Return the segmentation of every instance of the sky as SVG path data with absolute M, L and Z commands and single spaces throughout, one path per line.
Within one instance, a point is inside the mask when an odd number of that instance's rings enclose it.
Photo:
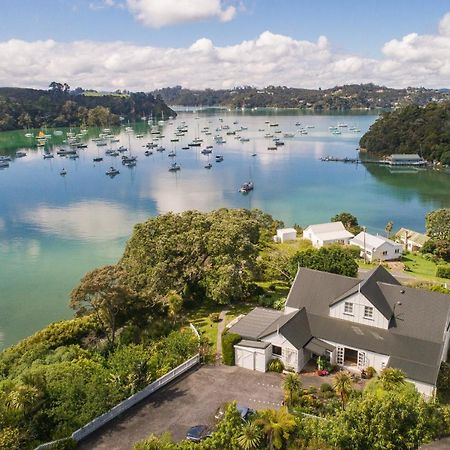
M 67 82 L 70 86 L 106 90 L 124 89 L 149 91 L 159 88 L 178 85 L 192 89 L 227 88 L 243 85 L 265 86 L 272 85 L 313 88 L 325 88 L 343 84 L 372 82 L 392 87 L 423 86 L 431 88 L 450 88 L 450 0 L 146 0 L 0 0 L 0 86 L 46 88 L 51 81 Z

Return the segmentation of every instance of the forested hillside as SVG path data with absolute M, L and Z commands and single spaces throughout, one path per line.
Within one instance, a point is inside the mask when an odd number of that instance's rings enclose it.
M 321 110 L 339 110 L 362 109 L 391 108 L 399 105 L 412 104 L 424 105 L 433 100 L 442 100 L 450 97 L 448 93 L 433 89 L 417 88 L 394 89 L 383 86 L 371 84 L 361 84 L 338 86 L 328 89 L 314 89 L 292 88 L 284 86 L 270 86 L 263 88 L 258 88 L 250 86 L 239 87 L 232 89 L 214 90 L 210 89 L 200 90 L 192 90 L 183 88 L 179 86 L 161 89 L 153 92 L 156 95 L 160 95 L 168 105 L 198 106 L 224 106 L 233 108 L 274 107 L 279 107 Z
M 175 114 L 164 102 L 160 97 L 155 97 L 151 94 L 141 92 L 121 94 L 112 93 L 108 94 L 100 94 L 90 91 L 77 90 L 72 92 L 58 82 L 49 90 L 41 90 L 18 88 L 0 88 L 0 131 L 26 128 L 76 126 L 84 125 L 91 126 L 104 126 L 115 125 L 120 122 L 120 117 L 131 121 L 138 120 L 143 116 L 168 117 Z
M 396 153 L 419 153 L 425 159 L 429 161 L 439 161 L 444 164 L 450 164 L 450 102 L 437 103 L 433 102 L 424 107 L 420 107 L 416 105 L 410 105 L 395 111 L 383 113 L 379 119 L 371 126 L 369 130 L 360 140 L 360 146 L 368 151 L 385 155 Z

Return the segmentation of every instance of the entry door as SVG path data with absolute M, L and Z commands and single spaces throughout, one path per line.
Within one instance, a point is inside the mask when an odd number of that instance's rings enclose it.
M 336 364 L 342 366 L 344 363 L 344 347 L 337 346 L 336 360 Z

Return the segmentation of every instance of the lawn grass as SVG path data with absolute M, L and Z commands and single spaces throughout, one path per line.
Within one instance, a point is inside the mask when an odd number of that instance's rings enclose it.
M 420 253 L 410 253 L 404 254 L 401 261 L 403 262 L 405 266 L 408 270 L 403 271 L 405 274 L 412 275 L 419 278 L 432 281 L 436 281 L 442 283 L 448 282 L 450 280 L 436 277 L 437 264 L 424 258 Z
M 282 254 L 287 257 L 293 256 L 296 252 L 306 250 L 313 247 L 311 241 L 300 238 L 295 239 L 297 240 L 288 241 L 281 243 L 270 242 L 267 246 L 261 253 L 270 253 L 274 252 Z

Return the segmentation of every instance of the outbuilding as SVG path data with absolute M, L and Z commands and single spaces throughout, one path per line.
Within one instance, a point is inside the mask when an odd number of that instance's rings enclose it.
M 277 229 L 277 234 L 275 237 L 275 241 L 278 242 L 282 242 L 296 240 L 297 236 L 297 232 L 296 229 L 292 228 L 285 228 L 281 229 Z

